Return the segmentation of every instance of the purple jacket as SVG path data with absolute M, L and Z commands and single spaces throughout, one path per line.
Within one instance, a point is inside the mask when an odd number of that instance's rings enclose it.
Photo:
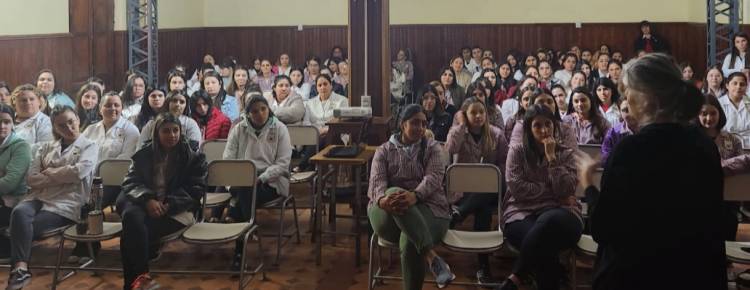
M 608 121 L 604 120 L 605 123 L 603 132 L 599 132 L 597 128 L 593 126 L 593 123 L 586 121 L 581 122 L 576 116 L 578 114 L 569 114 L 563 117 L 563 124 L 566 124 L 572 128 L 574 132 L 577 139 L 577 144 L 601 144 L 604 138 L 604 136 L 611 127 Z M 595 135 L 598 133 L 602 134 L 598 139 Z
M 434 216 L 447 219 L 449 215 L 449 206 L 445 193 L 443 184 L 445 165 L 441 158 L 441 145 L 433 140 L 427 140 L 422 160 L 420 160 L 420 143 L 409 146 L 401 144 L 398 140 L 397 135 L 393 135 L 390 140 L 379 147 L 376 151 L 372 162 L 369 183 L 368 196 L 370 200 L 368 207 L 378 206 L 377 201 L 384 196 L 387 189 L 391 187 L 397 187 L 416 192 L 418 202 L 426 204 Z
M 465 125 L 458 125 L 452 127 L 448 135 L 445 147 L 450 155 L 458 154 L 456 162 L 463 163 L 487 163 L 496 165 L 501 171 L 505 170 L 506 161 L 508 150 L 508 145 L 501 129 L 495 126 L 490 126 L 491 135 L 495 142 L 495 150 L 485 155 L 483 153 L 481 143 L 477 143 L 469 132 Z M 450 203 L 454 203 L 464 195 L 461 193 L 454 193 L 449 199 Z
M 626 122 L 619 122 L 607 132 L 601 147 L 601 163 L 602 165 L 606 164 L 608 157 L 615 147 L 622 139 L 633 134 L 633 133 L 627 126 Z
M 574 206 L 561 205 L 561 199 L 574 195 L 578 182 L 578 178 L 575 157 L 575 150 L 560 144 L 557 153 L 557 159 L 554 164 L 549 164 L 545 159 L 540 163 L 536 160 L 526 160 L 525 149 L 522 144 L 514 144 L 509 151 L 507 161 L 506 178 L 508 189 L 503 201 L 502 225 L 521 220 L 532 214 L 548 209 L 562 207 L 569 209 L 580 218 L 581 214 L 581 207 L 579 203 Z

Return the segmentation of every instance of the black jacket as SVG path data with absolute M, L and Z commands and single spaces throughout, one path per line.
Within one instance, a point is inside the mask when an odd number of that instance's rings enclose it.
M 651 41 L 653 52 L 662 52 L 669 53 L 669 45 L 660 37 L 651 33 Z M 645 50 L 646 41 L 641 34 L 634 42 L 634 51 L 636 52 L 639 50 Z
M 433 132 L 436 141 L 446 142 L 447 135 L 452 125 L 453 119 L 453 115 L 446 112 L 442 112 L 442 114 L 432 117 L 428 122 L 428 128 Z
M 200 200 L 204 195 L 206 188 L 207 165 L 204 154 L 190 149 L 187 140 L 183 139 L 174 150 L 178 150 L 177 164 L 172 165 L 177 172 L 167 182 L 167 190 L 165 203 L 169 206 L 167 215 L 172 215 L 187 211 L 197 211 L 200 207 Z M 118 209 L 123 208 L 122 203 L 128 201 L 145 206 L 145 202 L 151 199 L 156 199 L 156 193 L 153 188 L 155 174 L 154 167 L 153 150 L 150 142 L 132 156 L 132 164 L 122 185 L 122 191 L 117 201 Z
M 727 289 L 726 261 L 724 240 L 726 209 L 723 199 L 723 175 L 717 146 L 698 129 L 677 124 L 651 124 L 642 128 L 638 134 L 626 137 L 617 145 L 607 161 L 601 181 L 601 195 L 592 194 L 590 211 L 592 236 L 599 245 L 595 267 L 593 289 Z M 589 186 L 587 193 L 593 192 Z

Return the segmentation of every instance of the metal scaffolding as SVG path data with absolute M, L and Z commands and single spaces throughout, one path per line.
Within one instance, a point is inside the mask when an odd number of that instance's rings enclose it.
M 707 7 L 708 16 L 707 23 L 707 49 L 708 57 L 707 62 L 708 66 L 714 65 L 723 61 L 722 57 L 731 52 L 733 45 L 732 40 L 733 36 L 739 32 L 739 18 L 740 0 L 707 0 Z
M 147 83 L 155 87 L 158 83 L 158 47 L 157 0 L 127 0 L 127 19 L 128 41 L 128 66 L 131 71 L 139 73 L 145 76 Z

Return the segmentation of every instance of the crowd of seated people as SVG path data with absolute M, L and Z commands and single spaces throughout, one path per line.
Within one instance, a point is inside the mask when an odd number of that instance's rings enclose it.
M 608 255 L 600 263 L 616 268 L 595 274 L 595 290 L 618 284 L 640 286 L 620 279 L 637 273 L 641 262 L 625 256 L 639 244 L 623 244 L 617 239 L 623 235 L 608 227 L 628 227 L 610 213 L 625 207 L 607 193 L 621 193 L 633 166 L 626 157 L 641 146 L 632 135 L 658 146 L 683 140 L 689 149 L 710 149 L 716 153 L 684 168 L 717 161 L 707 178 L 713 178 L 722 163 L 727 174 L 750 171 L 750 157 L 741 150 L 750 146 L 750 102 L 746 59 L 747 35 L 735 35 L 735 48 L 722 66 L 710 67 L 701 81 L 695 81 L 693 67 L 685 63 L 678 66 L 664 51 L 662 40 L 652 35 L 646 22 L 631 59 L 605 45 L 591 51 L 577 46 L 559 51 L 541 49 L 524 54 L 514 50 L 498 57 L 489 49 L 465 48 L 447 61 L 434 79 L 414 90 L 412 81 L 415 68 L 408 49 L 399 50 L 392 66 L 407 76 L 408 91 L 419 97 L 393 114 L 398 128 L 376 151 L 370 171 L 368 217 L 376 234 L 400 246 L 404 289 L 421 289 L 427 268 L 441 287 L 455 279 L 447 261 L 435 249 L 449 228 L 459 227 L 468 216 L 474 216 L 473 231 L 491 231 L 494 211 L 502 201 L 498 222 L 509 243 L 520 252 L 510 275 L 500 281 L 499 289 L 517 289 L 533 282 L 540 289 L 559 289 L 566 276 L 558 254 L 575 246 L 585 227 L 580 201 L 574 195 L 577 185 L 587 180 L 578 161 L 578 144 L 600 144 L 603 158 L 590 165 L 606 168 L 602 189 L 586 188 L 596 206 L 592 216 L 594 237 Z M 0 164 L 4 169 L 0 178 L 0 226 L 9 226 L 10 238 L 0 237 L 0 257 L 12 265 L 7 289 L 21 289 L 32 279 L 29 267 L 32 241 L 46 230 L 78 223 L 81 209 L 87 202 L 97 162 L 108 159 L 131 159 L 133 163 L 121 186 L 104 187 L 103 206 L 115 205 L 124 227 L 120 243 L 125 289 L 151 289 L 158 285 L 149 272 L 149 262 L 160 255 L 160 238 L 194 224 L 206 185 L 207 164 L 199 145 L 209 140 L 228 139 L 222 158 L 252 160 L 258 168 L 257 205 L 289 194 L 289 172 L 310 169 L 311 147 L 293 148 L 287 126 L 304 125 L 318 128 L 320 144 L 324 145 L 334 110 L 348 106 L 349 65 L 343 48 L 335 47 L 324 61 L 311 55 L 298 67 L 285 52 L 276 59 L 253 58 L 247 67 L 229 55 L 219 64 L 208 54 L 191 75 L 179 64 L 170 70 L 164 84 L 150 86 L 145 76 L 130 72 L 121 91 L 106 91 L 103 80 L 90 78 L 71 98 L 55 85 L 54 71 L 45 69 L 36 74 L 36 84 L 22 84 L 14 88 L 0 82 Z M 493 164 L 501 170 L 504 187 L 498 194 L 468 192 L 445 196 L 443 151 L 455 157 L 454 162 Z M 234 201 L 224 215 L 211 220 L 218 222 L 248 221 L 252 201 L 247 194 L 251 188 L 231 188 Z M 481 285 L 495 281 L 488 255 L 478 255 L 476 278 Z M 84 245 L 77 245 L 69 257 L 69 263 L 83 263 L 90 259 Z M 669 206 L 670 209 L 700 204 L 700 197 Z M 231 266 L 239 270 L 241 249 L 239 240 Z M 713 238 L 731 240 L 738 225 Z M 302 162 L 290 169 L 293 151 L 301 152 Z M 704 202 L 707 214 L 724 213 L 709 206 L 726 204 Z M 706 273 L 701 285 L 713 285 L 715 273 Z M 718 251 L 699 256 L 714 264 Z M 708 234 L 711 230 L 701 224 L 692 230 Z M 740 205 L 728 205 L 729 210 L 738 214 Z M 675 140 L 663 140 L 662 134 L 674 134 Z M 669 238 L 684 237 L 676 229 Z M 712 183 L 695 188 L 715 189 Z M 656 226 L 636 224 L 651 231 Z M 726 215 L 714 221 L 727 223 Z M 706 252 L 716 245 L 706 242 Z

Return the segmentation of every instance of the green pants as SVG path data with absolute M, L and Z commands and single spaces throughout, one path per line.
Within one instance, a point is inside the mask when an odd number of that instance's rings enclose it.
M 435 217 L 429 208 L 423 204 L 416 204 L 411 207 L 401 216 L 391 214 L 376 206 L 371 206 L 368 210 L 369 219 L 376 234 L 386 240 L 394 242 L 398 240 L 401 256 L 401 264 L 404 290 L 417 290 L 422 288 L 425 272 L 424 254 L 436 244 L 440 242 L 446 233 L 449 226 L 449 220 Z M 386 191 L 386 195 L 404 190 L 400 188 L 390 188 Z

